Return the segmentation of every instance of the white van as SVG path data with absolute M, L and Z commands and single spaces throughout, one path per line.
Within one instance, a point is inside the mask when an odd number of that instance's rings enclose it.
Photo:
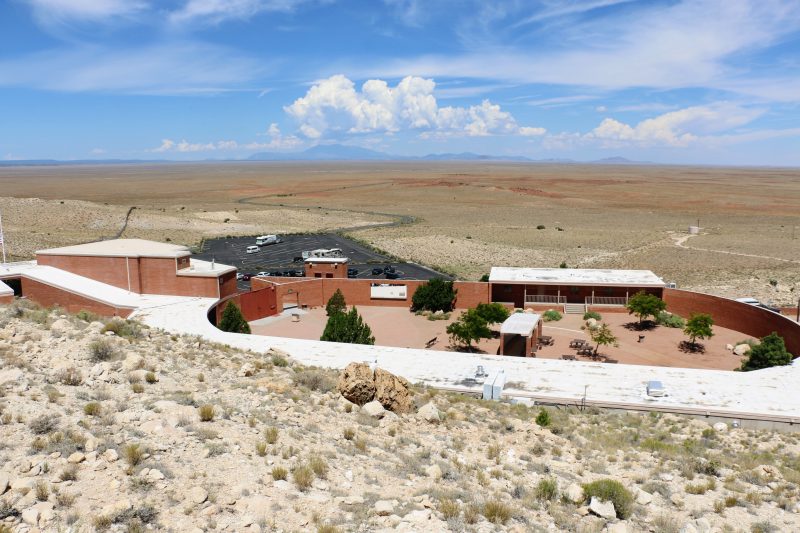
M 256 245 L 261 246 L 275 244 L 281 242 L 277 235 L 265 235 L 257 237 L 256 241 Z
M 246 253 L 248 254 L 257 253 L 261 250 L 260 249 L 258 246 L 248 246 L 246 249 Z

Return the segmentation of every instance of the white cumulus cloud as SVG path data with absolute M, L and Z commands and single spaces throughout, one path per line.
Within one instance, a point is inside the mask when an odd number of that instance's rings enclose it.
M 403 130 L 420 130 L 425 134 L 479 136 L 503 134 L 538 135 L 545 133 L 542 128 L 520 127 L 513 116 L 488 100 L 484 100 L 481 104 L 468 107 L 439 107 L 434 92 L 436 85 L 433 80 L 414 76 L 406 76 L 393 88 L 385 80 L 373 79 L 364 82 L 359 91 L 353 81 L 342 75 L 335 75 L 314 84 L 305 95 L 283 109 L 298 122 L 300 131 L 306 138 L 317 139 L 331 133 L 371 133 L 375 132 L 394 133 Z

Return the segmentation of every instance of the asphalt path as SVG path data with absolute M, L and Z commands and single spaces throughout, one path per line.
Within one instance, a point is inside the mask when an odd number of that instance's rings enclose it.
M 297 234 L 295 235 L 281 235 L 282 242 L 261 247 L 259 252 L 250 254 L 246 253 L 247 247 L 255 245 L 255 237 L 236 237 L 205 240 L 201 252 L 194 255 L 198 258 L 209 261 L 214 260 L 220 263 L 237 267 L 240 272 L 254 274 L 264 271 L 269 272 L 290 270 L 298 272 L 303 269 L 303 260 L 294 261 L 302 256 L 302 252 L 317 249 L 341 248 L 344 256 L 349 258 L 348 268 L 358 270 L 357 279 L 386 279 L 384 274 L 372 274 L 373 269 L 394 266 L 398 279 L 423 280 L 439 277 L 450 279 L 449 277 L 436 271 L 414 263 L 392 261 L 387 257 L 338 234 Z M 240 288 L 245 289 L 249 287 L 249 283 L 239 281 Z

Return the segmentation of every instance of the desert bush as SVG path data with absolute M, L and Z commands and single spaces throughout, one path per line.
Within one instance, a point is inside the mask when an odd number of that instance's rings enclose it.
M 336 384 L 332 378 L 325 371 L 317 369 L 305 369 L 295 374 L 293 378 L 294 383 L 305 387 L 313 391 L 328 392 L 334 389 Z
M 314 478 L 314 473 L 308 465 L 300 465 L 295 468 L 292 473 L 293 479 L 299 490 L 304 491 L 308 490 L 311 486 Z
M 123 456 L 127 463 L 132 467 L 134 467 L 140 463 L 144 457 L 144 451 L 139 443 L 131 443 L 126 445 L 123 449 Z
M 137 394 L 143 393 L 145 389 L 144 387 L 145 386 L 140 383 L 133 383 L 131 386 L 133 392 Z
M 32 420 L 28 425 L 34 434 L 41 435 L 53 432 L 58 428 L 59 418 L 55 415 L 43 415 Z
M 279 432 L 278 428 L 272 426 L 265 429 L 264 433 L 267 444 L 275 444 L 278 440 L 279 436 Z
M 152 384 L 157 382 L 157 377 L 154 372 L 147 372 L 145 375 L 145 381 L 150 384 Z
M 535 495 L 537 499 L 547 501 L 552 501 L 556 499 L 558 492 L 557 480 L 551 478 L 542 478 L 537 484 L 535 490 Z
M 480 508 L 476 505 L 471 503 L 465 506 L 463 511 L 464 521 L 467 524 L 475 524 L 478 520 L 480 514 Z
M 59 474 L 59 479 L 62 481 L 73 481 L 77 480 L 78 470 L 78 466 L 74 464 L 69 464 L 63 468 Z
M 45 501 L 49 498 L 50 492 L 49 485 L 45 482 L 40 480 L 36 482 L 35 487 L 35 496 L 38 501 Z
M 129 339 L 135 339 L 143 337 L 142 327 L 138 322 L 116 318 L 114 318 L 106 323 L 102 331 L 103 333 L 111 331 L 117 336 Z
M 286 480 L 288 473 L 284 467 L 276 466 L 272 468 L 271 473 L 272 478 L 277 481 L 280 480 Z
M 542 427 L 548 427 L 551 423 L 551 418 L 549 412 L 545 408 L 541 408 L 535 420 L 536 424 Z
M 215 414 L 215 410 L 213 405 L 209 404 L 204 404 L 198 408 L 199 419 L 203 422 L 208 422 L 213 421 Z
M 485 502 L 482 509 L 483 516 L 490 522 L 497 524 L 504 524 L 512 517 L 512 511 L 510 507 L 498 500 L 490 500 Z
M 316 455 L 312 455 L 308 461 L 308 466 L 318 478 L 322 479 L 326 478 L 328 473 L 329 467 L 326 461 L 323 457 Z
M 583 485 L 587 503 L 592 497 L 596 497 L 601 500 L 605 501 L 609 501 L 613 503 L 618 518 L 623 519 L 629 518 L 632 512 L 634 499 L 632 495 L 620 482 L 610 479 L 603 479 L 588 483 Z
M 352 441 L 355 435 L 355 430 L 351 428 L 345 428 L 343 431 L 343 436 L 346 440 L 351 441 Z
M 75 316 L 79 319 L 86 322 L 91 322 L 98 321 L 100 317 L 96 314 L 92 312 L 85 310 L 80 310 Z
M 546 311 L 542 315 L 542 317 L 545 322 L 556 321 L 560 321 L 562 318 L 562 314 L 556 310 L 551 309 Z
M 84 406 L 83 410 L 86 415 L 91 416 L 97 416 L 101 413 L 102 409 L 100 402 L 89 402 Z
M 57 374 L 57 379 L 61 384 L 69 386 L 77 386 L 81 384 L 83 380 L 81 372 L 77 369 L 73 367 L 69 367 L 62 370 Z
M 449 498 L 444 498 L 439 500 L 438 507 L 439 512 L 442 514 L 445 520 L 449 520 L 458 517 L 460 513 L 460 507 L 459 503 Z
M 255 446 L 257 455 L 262 456 L 262 457 L 266 455 L 267 445 L 267 443 L 263 441 L 258 441 Z
M 109 361 L 117 357 L 118 352 L 115 346 L 109 339 L 102 338 L 92 342 L 89 346 L 91 360 L 94 362 L 100 362 Z
M 272 364 L 277 367 L 287 367 L 289 363 L 287 359 L 285 357 L 276 354 L 272 356 L 271 361 L 272 359 Z

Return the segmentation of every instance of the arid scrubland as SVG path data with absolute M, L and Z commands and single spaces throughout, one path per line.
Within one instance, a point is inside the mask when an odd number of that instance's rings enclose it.
M 648 268 L 680 286 L 732 297 L 750 296 L 785 305 L 796 304 L 800 290 L 800 177 L 798 169 L 697 167 L 629 165 L 562 165 L 482 162 L 282 163 L 219 163 L 112 165 L 0 168 L 3 211 L 11 253 L 18 258 L 30 257 L 35 249 L 112 236 L 122 229 L 128 207 L 135 206 L 123 236 L 167 240 L 195 246 L 207 237 L 365 228 L 352 234 L 396 256 L 434 266 L 467 279 L 477 279 L 493 265 L 551 267 L 564 263 L 574 268 Z M 688 226 L 700 223 L 702 234 L 685 239 Z M 405 222 L 397 226 L 374 226 L 386 222 Z
M 149 329 L 134 322 L 102 322 L 87 314 L 76 316 L 40 309 L 21 301 L 0 310 L 0 531 L 217 531 L 547 531 L 797 531 L 800 527 L 800 442 L 798 434 L 713 427 L 704 421 L 668 415 L 547 409 L 480 400 L 414 387 L 416 413 L 375 417 L 338 395 L 335 372 L 300 366 L 281 353 L 253 354 Z

